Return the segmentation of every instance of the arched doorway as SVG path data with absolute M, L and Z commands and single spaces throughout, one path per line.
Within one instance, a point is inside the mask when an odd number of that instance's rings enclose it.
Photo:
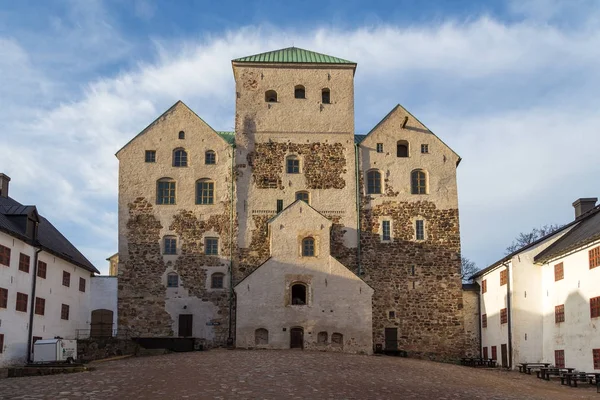
M 105 309 L 98 309 L 92 311 L 91 316 L 91 326 L 90 337 L 111 337 L 113 329 L 113 311 Z
M 299 327 L 293 327 L 295 328 L 291 328 L 290 335 L 290 348 L 296 348 L 303 349 L 303 335 L 304 333 L 303 328 Z

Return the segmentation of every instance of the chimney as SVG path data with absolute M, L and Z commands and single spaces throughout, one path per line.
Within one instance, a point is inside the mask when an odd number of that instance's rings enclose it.
M 2 197 L 7 198 L 9 193 L 9 183 L 11 179 L 11 178 L 6 175 L 2 173 L 0 173 L 0 197 Z
M 586 213 L 595 207 L 598 198 L 580 198 L 577 200 L 572 204 L 575 210 L 575 218 L 579 218 L 582 215 Z

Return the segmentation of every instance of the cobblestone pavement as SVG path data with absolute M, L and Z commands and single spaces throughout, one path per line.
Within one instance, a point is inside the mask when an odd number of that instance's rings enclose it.
M 533 376 L 504 371 L 475 369 L 461 366 L 410 359 L 379 356 L 365 356 L 303 351 L 243 351 L 214 350 L 206 352 L 179 353 L 147 357 L 131 358 L 94 364 L 97 369 L 91 372 L 35 377 L 0 379 L 0 399 L 282 399 L 524 399 L 560 400 L 565 399 L 600 399 L 593 387 L 570 388 L 555 382 L 542 381 Z

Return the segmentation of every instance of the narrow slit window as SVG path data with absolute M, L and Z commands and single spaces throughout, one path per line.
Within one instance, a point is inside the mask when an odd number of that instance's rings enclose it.
M 325 104 L 330 104 L 330 91 L 328 88 L 324 88 L 323 90 L 322 88 L 322 103 Z
M 377 153 L 383 153 L 383 143 L 377 143 L 376 145 L 376 149 Z
M 415 223 L 416 240 L 423 240 L 425 239 L 424 228 L 424 221 L 422 220 L 416 220 Z
M 390 241 L 391 239 L 391 226 L 390 221 L 382 221 L 382 240 L 386 241 Z
M 278 213 L 282 211 L 283 209 L 283 200 L 281 199 L 277 199 L 277 205 L 276 203 L 277 210 L 276 212 Z

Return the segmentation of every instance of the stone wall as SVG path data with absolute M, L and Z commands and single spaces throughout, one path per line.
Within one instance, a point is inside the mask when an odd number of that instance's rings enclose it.
M 465 347 L 464 354 L 468 357 L 479 357 L 481 352 L 480 348 L 481 340 L 480 335 L 479 290 L 463 290 L 463 300 L 464 322 Z
M 140 349 L 139 345 L 132 340 L 128 339 L 114 338 L 79 339 L 77 343 L 78 361 L 88 362 L 90 361 L 125 355 L 136 355 Z

